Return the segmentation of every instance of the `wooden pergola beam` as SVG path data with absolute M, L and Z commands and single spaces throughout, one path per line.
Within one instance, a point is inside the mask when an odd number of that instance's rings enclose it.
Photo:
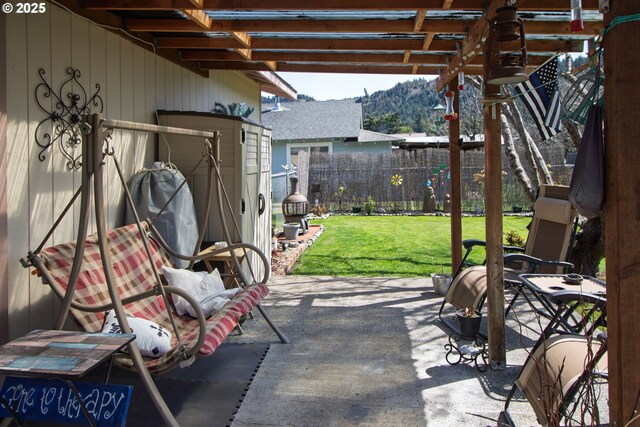
M 211 19 L 204 11 L 196 9 L 187 9 L 182 11 L 188 18 L 190 20 L 194 22 L 200 26 L 200 28 L 206 31 L 210 30 L 212 23 Z
M 259 32 L 318 32 L 341 33 L 356 33 L 360 32 L 371 33 L 414 33 L 414 22 L 411 20 L 359 19 L 328 20 L 312 19 L 278 20 L 262 19 L 260 20 L 214 20 L 213 31 L 219 31 L 223 32 L 234 31 Z M 442 19 L 424 20 L 420 32 L 432 32 L 456 34 L 463 34 L 465 29 L 464 21 L 459 21 Z
M 251 45 L 253 49 L 305 50 L 329 50 L 333 51 L 342 50 L 371 50 L 376 51 L 385 50 L 410 51 L 431 50 L 456 52 L 456 41 L 434 39 L 435 33 L 428 33 L 424 39 L 410 39 L 392 38 L 384 39 L 366 38 L 358 39 L 312 38 L 308 39 L 296 38 L 262 37 L 253 37 Z M 529 40 L 527 44 L 529 52 L 557 52 L 561 51 L 578 52 L 583 52 L 583 41 L 553 40 Z M 178 41 L 175 43 L 182 43 L 182 48 L 189 48 L 186 41 Z
M 488 17 L 493 17 L 497 8 L 502 7 L 506 4 L 506 0 L 494 0 L 489 5 L 484 16 L 477 20 L 474 25 L 470 28 L 466 38 L 462 44 L 462 48 L 459 56 L 455 58 L 449 65 L 440 75 L 436 82 L 436 88 L 439 92 L 452 80 L 458 75 L 457 70 L 464 69 L 469 62 L 481 51 L 488 34 L 489 25 L 489 21 Z
M 189 61 L 241 61 L 249 58 L 255 61 L 294 62 L 354 63 L 405 64 L 444 66 L 451 55 L 415 55 L 409 56 L 405 53 L 389 54 L 361 53 L 342 53 L 316 52 L 312 53 L 302 52 L 272 52 L 243 50 L 249 52 L 241 52 L 242 49 L 236 49 L 235 52 L 218 50 L 185 50 L 180 52 L 181 59 Z M 530 56 L 529 65 L 534 66 L 542 65 L 550 56 Z M 481 65 L 483 57 L 478 55 L 470 64 Z
M 176 10 L 192 8 L 200 8 L 210 10 L 236 10 L 240 11 L 259 10 L 399 10 L 442 9 L 442 0 L 380 0 L 374 1 L 352 0 L 318 0 L 314 1 L 284 0 L 84 0 L 83 6 L 90 9 L 117 10 Z M 537 0 L 533 2 L 529 1 L 518 7 L 522 10 L 536 10 L 547 11 L 566 10 L 566 5 L 557 0 Z M 445 0 L 451 3 L 451 8 L 459 10 L 483 11 L 483 0 Z M 598 10 L 598 0 L 582 0 L 583 10 Z
M 408 74 L 431 75 L 435 74 L 440 67 L 421 65 L 380 65 L 358 64 L 294 63 L 278 63 L 276 69 L 280 72 L 303 72 L 326 73 L 345 73 L 368 74 Z M 200 68 L 204 70 L 236 70 L 240 71 L 253 70 L 260 71 L 270 69 L 263 62 L 223 61 L 202 61 L 198 63 Z M 481 75 L 481 67 L 472 66 L 465 72 L 469 75 Z
M 213 19 L 208 31 L 219 32 L 277 32 L 281 33 L 294 32 L 363 33 L 414 33 L 414 22 L 410 20 L 358 19 L 330 20 L 308 19 L 282 20 L 265 19 L 253 20 L 221 20 Z M 133 18 L 124 20 L 126 27 L 131 31 L 158 32 L 202 32 L 202 26 L 184 19 Z M 429 33 L 466 34 L 469 27 L 476 29 L 480 36 L 486 37 L 488 25 L 485 30 L 485 19 L 475 20 L 425 19 L 418 33 Z M 553 21 L 527 21 L 525 25 L 528 34 L 553 34 L 562 35 L 571 34 L 569 22 Z M 585 29 L 583 34 L 588 35 L 600 34 L 603 26 L 598 22 L 584 22 Z M 478 38 L 472 29 L 470 37 L 476 44 Z
M 88 9 L 105 10 L 182 10 L 195 8 L 200 9 L 203 7 L 204 2 L 201 0 L 85 0 L 83 3 L 83 7 Z
M 246 47 L 244 44 L 235 38 L 230 37 L 226 38 L 185 37 L 160 37 L 155 39 L 155 43 L 158 48 L 165 49 L 233 49 Z

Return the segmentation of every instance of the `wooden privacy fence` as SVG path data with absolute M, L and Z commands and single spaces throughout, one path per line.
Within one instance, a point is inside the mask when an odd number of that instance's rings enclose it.
M 435 197 L 437 210 L 443 210 L 446 195 L 450 193 L 449 151 L 445 149 L 428 148 L 414 151 L 399 150 L 382 154 L 354 153 L 313 153 L 299 157 L 298 171 L 301 191 L 307 196 L 311 205 L 322 204 L 330 211 L 351 211 L 354 206 L 363 207 L 369 197 L 373 199 L 376 209 L 392 213 L 422 211 L 424 198 L 432 187 Z M 461 153 L 462 211 L 480 213 L 484 212 L 484 153 L 481 149 Z M 503 210 L 511 211 L 513 206 L 520 206 L 527 210 L 533 205 L 514 173 L 506 166 L 504 170 L 503 189 Z M 563 157 L 556 155 L 551 168 L 557 183 L 568 184 L 571 168 L 564 165 Z M 509 165 L 505 157 L 502 164 Z

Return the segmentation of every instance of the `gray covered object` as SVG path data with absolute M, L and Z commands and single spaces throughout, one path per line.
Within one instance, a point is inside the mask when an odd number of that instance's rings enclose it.
M 176 169 L 168 169 L 163 162 L 155 162 L 151 169 L 143 169 L 135 174 L 129 181 L 128 185 L 136 209 L 141 220 L 155 217 L 185 179 L 183 175 Z M 154 223 L 163 238 L 175 252 L 186 255 L 192 255 L 198 240 L 198 227 L 193 198 L 188 185 L 184 185 L 171 202 Z M 134 223 L 135 219 L 131 207 L 127 203 L 126 212 L 126 224 Z M 189 265 L 189 262 L 172 257 L 176 267 L 185 268 Z

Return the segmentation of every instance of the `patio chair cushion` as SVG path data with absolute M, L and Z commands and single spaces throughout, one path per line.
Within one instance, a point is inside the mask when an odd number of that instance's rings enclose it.
M 592 360 L 601 346 L 601 342 L 597 340 L 578 335 L 557 335 L 550 338 L 537 348 L 525 364 L 520 374 L 515 382 L 518 388 L 524 393 L 535 412 L 538 422 L 543 425 L 548 425 L 548 412 L 557 413 L 572 397 L 574 387 L 589 365 L 595 363 L 594 367 L 596 371 L 605 371 L 607 367 L 606 353 L 597 360 Z
M 117 289 L 121 299 L 134 296 L 144 291 L 152 291 L 157 284 L 153 270 L 136 225 L 130 224 L 113 230 L 107 233 L 107 243 L 116 279 Z M 207 331 L 205 341 L 198 351 L 199 355 L 210 355 L 217 348 L 238 324 L 242 316 L 250 312 L 269 292 L 265 283 L 258 283 L 246 287 L 219 310 L 206 320 Z M 81 270 L 74 296 L 74 302 L 95 306 L 111 303 L 101 260 L 97 235 L 87 237 Z M 76 247 L 76 241 L 45 248 L 38 256 L 53 281 L 50 285 L 58 288 L 56 293 L 64 295 L 67 288 Z M 151 321 L 172 332 L 173 328 L 162 296 L 157 294 L 125 305 L 125 310 L 133 316 Z M 171 304 L 180 341 L 188 347 L 194 345 L 198 339 L 198 321 L 188 316 L 179 316 Z M 105 316 L 104 310 L 89 312 L 71 308 L 71 313 L 84 330 L 91 332 L 101 332 Z M 160 370 L 173 363 L 178 351 L 178 338 L 172 333 L 171 350 L 162 357 L 146 361 L 149 371 Z M 160 244 L 150 235 L 149 242 L 151 260 L 159 272 L 164 265 L 172 265 L 170 258 Z M 148 224 L 142 223 L 144 233 L 149 234 Z M 118 360 L 125 366 L 132 365 L 125 360 Z
M 541 197 L 536 200 L 534 209 L 536 216 L 542 220 L 566 224 L 571 223 L 573 215 L 572 210 L 572 206 L 569 201 L 544 197 Z
M 486 267 L 482 266 L 472 266 L 458 274 L 453 280 L 445 297 L 445 301 L 460 309 L 468 308 L 479 309 L 485 297 L 487 286 L 487 280 Z M 519 281 L 520 279 L 516 271 L 506 268 L 503 271 L 505 282 Z

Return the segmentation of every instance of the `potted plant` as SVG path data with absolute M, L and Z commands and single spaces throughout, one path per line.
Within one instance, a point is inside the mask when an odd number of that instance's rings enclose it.
M 457 310 L 456 314 L 460 330 L 460 334 L 462 338 L 469 339 L 473 339 L 478 336 L 480 327 L 482 314 L 478 311 L 474 309 L 469 308 Z
M 358 205 L 354 205 L 353 207 L 352 205 L 352 213 L 357 214 L 359 214 L 361 211 L 362 207 Z

